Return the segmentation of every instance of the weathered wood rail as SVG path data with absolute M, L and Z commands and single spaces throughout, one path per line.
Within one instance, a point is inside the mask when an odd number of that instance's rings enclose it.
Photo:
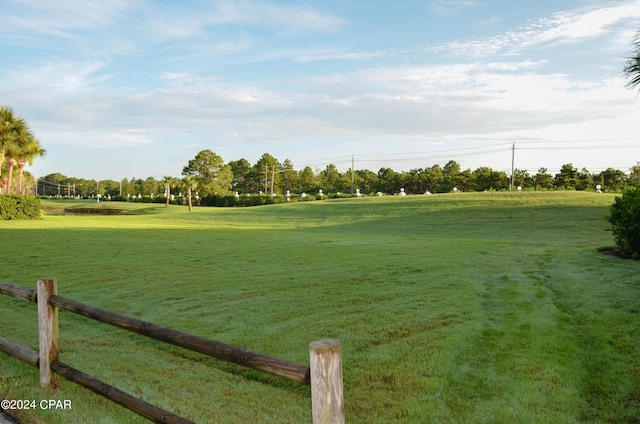
M 159 423 L 192 423 L 187 420 L 143 401 L 77 370 L 59 361 L 58 308 L 74 313 L 164 342 L 219 359 L 302 383 L 311 385 L 313 423 L 344 423 L 344 409 L 342 379 L 341 346 L 339 340 L 329 339 L 315 341 L 310 344 L 310 367 L 189 334 L 98 308 L 58 296 L 56 279 L 39 279 L 36 290 L 0 281 L 0 293 L 38 304 L 39 338 L 39 353 L 33 350 L 0 337 L 0 350 L 40 369 L 40 385 L 56 388 L 59 384 L 58 375 L 81 385 L 121 405 L 152 421 Z

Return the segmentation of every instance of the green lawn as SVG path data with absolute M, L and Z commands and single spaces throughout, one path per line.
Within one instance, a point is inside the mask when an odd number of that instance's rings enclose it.
M 346 420 L 351 423 L 640 423 L 640 263 L 598 253 L 598 248 L 614 245 L 605 217 L 614 195 L 577 192 L 489 193 L 347 199 L 243 208 L 195 208 L 142 204 L 124 216 L 68 215 L 52 209 L 42 220 L 0 222 L 0 280 L 35 288 L 37 278 L 57 277 L 60 295 L 98 307 L 295 362 L 308 364 L 308 343 L 316 339 L 335 338 L 342 340 Z M 200 423 L 298 423 L 311 421 L 310 387 L 196 354 L 60 311 L 61 361 L 156 405 Z M 56 392 L 39 387 L 37 370 L 0 352 L 0 394 L 15 399 L 72 399 L 73 411 L 40 411 L 22 414 L 27 421 L 52 423 L 135 423 L 147 421 L 67 380 Z M 36 306 L 0 295 L 0 335 L 37 350 Z M 129 204 L 100 204 L 127 208 Z

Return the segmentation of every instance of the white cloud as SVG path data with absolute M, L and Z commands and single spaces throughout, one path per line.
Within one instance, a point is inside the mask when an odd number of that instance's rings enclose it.
M 536 24 L 543 29 L 529 43 L 534 44 L 552 41 L 568 42 L 579 39 L 597 37 L 606 31 L 608 27 L 622 20 L 640 16 L 640 1 L 631 3 L 616 5 L 609 7 L 557 13 L 550 18 L 541 20 Z

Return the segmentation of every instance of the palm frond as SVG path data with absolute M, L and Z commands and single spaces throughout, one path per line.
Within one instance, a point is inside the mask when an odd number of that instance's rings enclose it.
M 626 87 L 630 88 L 634 88 L 640 85 L 640 30 L 636 36 L 633 42 L 633 49 L 632 56 L 626 59 L 626 64 L 623 70 L 623 74 L 627 80 Z

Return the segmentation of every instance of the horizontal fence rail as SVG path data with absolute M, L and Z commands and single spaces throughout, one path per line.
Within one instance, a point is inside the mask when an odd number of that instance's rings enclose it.
M 55 372 L 64 377 L 91 390 L 96 393 L 113 401 L 127 408 L 148 419 L 157 423 L 186 424 L 194 424 L 193 422 L 173 414 L 130 395 L 114 387 L 104 383 L 69 366 L 57 361 L 51 362 L 51 369 Z
M 12 342 L 0 336 L 0 351 L 4 352 L 15 357 L 20 360 L 38 368 L 39 366 L 39 354 L 38 352 L 28 348 Z
M 83 373 L 69 366 L 58 361 L 51 362 L 51 369 L 69 380 L 85 387 L 100 395 L 109 399 L 123 406 L 152 421 L 159 423 L 188 424 L 194 424 L 194 423 L 134 397 L 116 388 Z M 20 360 L 38 368 L 39 366 L 39 353 L 29 348 L 22 346 L 0 337 L 0 350 L 15 357 Z
M 4 282 L 0 282 L 0 293 L 13 297 L 29 301 L 33 303 L 37 303 L 37 290 L 15 285 L 8 283 Z
M 311 385 L 313 423 L 344 424 L 344 407 L 342 390 L 341 346 L 339 340 L 327 339 L 314 342 L 309 345 L 311 366 L 306 366 L 261 354 L 122 315 L 78 302 L 57 295 L 57 282 L 53 279 L 40 279 L 36 290 L 0 281 L 0 294 L 6 295 L 38 304 L 40 353 L 0 337 L 0 350 L 40 369 L 41 385 L 56 388 L 58 375 L 83 386 L 121 405 L 154 422 L 183 424 L 192 422 L 143 401 L 58 361 L 58 308 L 158 340 L 219 359 L 302 383 Z
M 49 301 L 52 305 L 71 312 L 139 334 L 223 360 L 241 365 L 250 368 L 270 373 L 295 381 L 310 384 L 309 367 L 236 347 L 185 333 L 165 327 L 97 308 L 55 295 L 52 295 Z

